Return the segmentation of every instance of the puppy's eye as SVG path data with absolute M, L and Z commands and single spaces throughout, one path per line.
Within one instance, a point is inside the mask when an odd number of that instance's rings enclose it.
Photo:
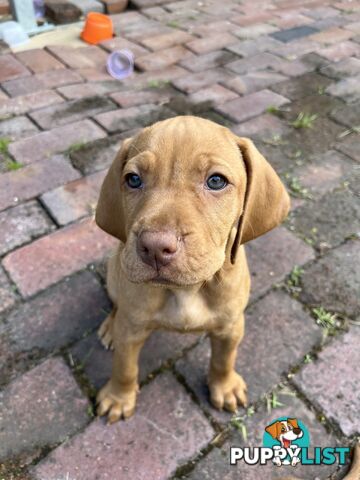
M 213 174 L 207 179 L 206 183 L 207 187 L 211 190 L 219 190 L 223 189 L 227 186 L 228 182 L 226 178 L 222 175 L 218 174 Z
M 139 175 L 138 175 L 134 173 L 130 173 L 125 176 L 125 180 L 127 184 L 130 188 L 137 189 L 141 187 L 142 185 L 142 181 Z

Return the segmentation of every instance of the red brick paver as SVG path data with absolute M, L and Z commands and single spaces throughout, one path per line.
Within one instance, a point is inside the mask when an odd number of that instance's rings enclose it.
M 9 147 L 10 152 L 18 162 L 25 164 L 29 164 L 48 159 L 52 155 L 59 152 L 64 152 L 74 146 L 105 137 L 104 131 L 91 121 L 87 119 L 79 122 L 55 128 L 49 131 L 40 133 L 32 137 L 12 143 Z
M 104 65 L 107 57 L 106 52 L 98 47 L 94 46 L 88 46 L 84 48 L 76 48 L 65 46 L 56 46 L 58 45 L 48 47 L 49 52 L 51 53 L 67 66 L 75 70 L 83 68 L 95 67 L 99 65 Z
M 351 57 L 353 55 L 359 55 L 360 51 L 360 45 L 355 43 L 356 42 L 352 42 L 346 41 L 348 42 L 342 42 L 338 44 L 319 49 L 317 52 L 320 55 L 333 62 L 337 62 L 345 58 Z
M 269 86 L 285 81 L 288 78 L 285 76 L 274 72 L 266 71 L 254 71 L 256 72 L 251 72 L 245 75 L 241 75 L 237 76 L 230 80 L 226 82 L 227 86 L 242 95 L 246 95 L 263 89 Z
M 287 134 L 291 131 L 290 127 L 284 122 L 274 115 L 267 113 L 265 113 L 254 118 L 244 122 L 234 127 L 233 131 L 240 136 L 246 136 L 252 138 L 256 137 L 260 139 L 269 138 L 274 135 L 281 137 Z
M 10 6 L 7 1 L 8 0 L 1 0 L 0 3 L 0 15 L 6 15 L 10 14 Z
M 11 171 L 1 174 L 0 179 L 0 210 L 16 205 L 21 202 L 34 198 L 49 190 L 79 177 L 79 173 L 71 166 L 65 157 L 59 155 L 21 168 L 15 171 Z
M 291 228 L 304 238 L 307 242 L 315 245 L 320 249 L 322 245 L 327 248 L 337 246 L 344 242 L 345 239 L 358 237 L 357 233 L 360 227 L 360 204 L 357 197 L 354 193 L 354 189 L 344 188 L 337 188 L 327 194 L 325 203 L 322 197 L 304 205 L 295 211 L 290 219 L 291 223 Z M 327 222 L 320 221 L 323 217 L 327 217 Z M 356 175 L 356 170 L 353 170 L 353 175 Z M 352 179 L 347 180 L 351 184 Z M 355 192 L 357 191 L 355 185 Z
M 352 57 L 348 58 L 345 58 L 334 64 L 330 64 L 322 69 L 322 73 L 329 76 L 331 78 L 336 79 L 340 79 L 347 76 L 355 76 L 360 73 L 360 59 Z M 360 50 L 360 44 L 359 47 Z
M 300 296 L 303 301 L 312 306 L 322 306 L 330 311 L 344 313 L 349 316 L 356 318 L 360 313 L 360 308 L 358 300 L 358 291 L 360 287 L 360 275 L 357 267 L 360 257 L 359 242 L 354 240 L 349 242 L 330 252 L 324 257 L 320 259 L 306 270 L 302 279 L 303 288 Z
M 360 360 L 360 349 L 358 348 L 360 337 L 358 329 L 354 329 L 336 341 L 319 354 L 318 361 L 307 365 L 295 379 L 295 382 L 329 419 L 335 420 L 345 435 L 351 435 L 358 434 L 360 430 L 360 422 L 357 413 L 360 401 L 359 394 L 359 388 L 360 378 L 358 370 L 354 366 L 358 364 Z M 321 375 L 316 374 L 321 370 Z
M 24 452 L 28 453 L 37 448 L 43 448 L 64 440 L 88 422 L 87 408 L 88 402 L 74 380 L 68 368 L 61 359 L 49 359 L 28 373 L 18 378 L 0 393 L 0 459 L 4 460 Z
M 283 280 L 284 276 L 289 273 L 294 265 L 301 266 L 314 258 L 314 253 L 311 247 L 296 238 L 283 227 L 281 227 L 247 244 L 246 249 L 248 254 L 249 266 L 252 277 L 252 288 L 251 292 L 253 297 L 263 294 L 270 286 Z M 289 253 L 285 256 L 283 253 L 285 249 Z
M 218 33 L 220 34 L 215 34 L 209 37 L 204 38 L 191 41 L 191 42 L 187 43 L 187 47 L 195 53 L 202 54 L 210 52 L 217 49 L 225 47 L 232 44 L 236 43 L 237 39 L 233 35 L 226 33 Z
M 208 102 L 212 102 L 215 104 L 222 104 L 235 99 L 239 96 L 234 92 L 218 84 L 216 84 L 193 93 L 189 95 L 189 100 L 194 103 Z
M 31 202 L 21 204 L 13 208 L 4 211 L 0 213 L 0 255 L 1 255 L 49 231 L 53 225 L 52 223 L 45 213 L 35 201 L 29 201 Z
M 297 169 L 296 174 L 302 185 L 309 190 L 309 194 L 313 197 L 318 197 L 332 190 L 340 184 L 340 180 L 345 178 L 349 171 L 349 160 L 339 152 L 330 150 L 324 154 L 318 156 L 315 163 L 310 163 Z M 354 173 L 356 172 L 356 168 L 354 165 L 353 168 Z
M 55 70 L 59 69 L 64 68 L 64 65 L 46 51 L 42 49 L 33 49 L 16 54 L 17 59 L 24 65 L 29 68 L 32 72 L 36 73 L 40 73 L 45 72 L 51 70 Z
M 11 98 L 0 101 L 0 115 L 4 116 L 9 115 L 17 115 L 25 113 L 31 110 L 62 102 L 63 100 L 57 93 L 51 90 L 42 90 L 42 91 L 31 93 L 24 95 L 18 96 L 15 98 Z
M 6 138 L 9 140 L 13 141 L 17 139 L 26 137 L 34 134 L 39 132 L 39 130 L 30 119 L 25 116 L 19 116 L 6 119 L 0 122 L 0 138 Z
M 70 100 L 80 99 L 85 97 L 89 97 L 104 96 L 109 93 L 115 92 L 119 89 L 119 85 L 117 81 L 108 80 L 103 82 L 85 83 L 80 83 L 62 86 L 57 89 L 57 91 L 66 98 Z
M 0 341 L 3 347 L 1 353 L 1 359 L 3 363 L 14 361 L 19 354 L 30 356 L 35 350 L 50 353 L 82 338 L 84 331 L 91 330 L 97 327 L 110 307 L 109 301 L 97 279 L 89 272 L 85 271 L 65 279 L 28 302 L 18 305 L 8 316 L 9 323 L 0 329 Z
M 334 44 L 348 39 L 353 36 L 352 32 L 344 30 L 340 28 L 335 27 L 324 31 L 320 33 L 315 34 L 310 37 L 311 39 L 319 42 L 325 44 Z
M 274 93 L 269 90 L 261 90 L 261 91 L 248 95 L 245 97 L 230 101 L 220 106 L 216 107 L 216 110 L 238 123 L 256 116 L 262 113 L 270 107 L 280 107 L 290 102 L 288 99 L 280 95 Z
M 0 56 L 0 83 L 9 80 L 30 75 L 30 73 L 28 69 L 13 56 L 9 54 L 10 55 L 4 55 Z
M 213 69 L 202 72 L 194 73 L 189 75 L 183 76 L 179 76 L 181 77 L 172 81 L 174 86 L 185 93 L 191 93 L 201 89 L 217 82 L 226 80 L 230 76 L 224 71 L 220 69 Z
M 66 468 L 70 476 L 79 480 L 94 480 L 100 476 L 105 480 L 115 479 L 124 476 L 138 480 L 150 477 L 161 480 L 168 478 L 182 462 L 191 457 L 200 448 L 208 443 L 214 434 L 208 422 L 199 409 L 193 406 L 190 399 L 181 385 L 177 383 L 169 373 L 159 376 L 151 385 L 145 387 L 140 394 L 139 403 L 136 416 L 125 423 L 121 422 L 110 428 L 104 428 L 103 420 L 96 420 L 81 434 L 65 445 L 57 449 L 44 461 L 34 468 L 33 473 L 36 479 L 60 477 Z M 139 458 L 144 468 L 139 469 Z M 149 443 L 148 438 L 154 439 Z
M 30 77 L 26 77 L 8 81 L 3 83 L 2 86 L 10 96 L 14 97 L 31 93 L 64 85 L 83 82 L 83 78 L 76 72 L 68 69 L 60 69 L 53 71 L 52 70 L 37 74 Z
M 100 45 L 108 51 L 113 52 L 111 51 L 116 51 L 122 49 L 129 49 L 136 57 L 146 53 L 149 51 L 147 49 L 135 43 L 128 40 L 123 37 L 113 37 L 112 39 L 101 42 Z
M 153 88 L 153 89 L 133 91 L 128 91 L 118 92 L 111 95 L 111 98 L 119 105 L 124 108 L 126 108 L 144 104 L 166 103 L 171 97 L 171 92 L 166 89 L 161 89 Z
M 57 188 L 42 195 L 41 200 L 59 225 L 64 225 L 94 213 L 100 190 L 101 185 L 107 171 L 101 171 L 92 175 L 79 179 Z
M 55 283 L 64 277 L 77 271 L 94 261 L 100 260 L 117 243 L 114 239 L 101 231 L 96 225 L 93 219 L 89 219 L 55 232 L 13 252 L 7 255 L 3 261 L 3 265 L 17 285 L 22 295 L 27 297 Z M 67 254 L 71 251 L 71 257 Z
M 208 53 L 203 54 L 199 55 L 193 55 L 180 61 L 180 64 L 187 69 L 193 72 L 201 72 L 210 69 L 223 66 L 234 60 L 235 60 L 236 56 L 232 52 L 228 51 L 220 50 L 215 50 Z
M 86 98 L 74 100 L 69 102 L 64 102 L 60 104 L 36 110 L 28 115 L 43 129 L 51 129 L 63 125 L 67 125 L 74 122 L 94 116 L 98 113 L 114 109 L 116 108 L 115 104 L 108 98 L 101 96 L 95 96 Z M 84 141 L 88 141 L 86 137 Z
M 95 117 L 96 121 L 109 132 L 122 132 L 143 126 L 168 117 L 172 116 L 172 112 L 165 108 L 159 109 L 158 105 L 146 104 L 144 105 L 136 106 L 124 109 L 116 110 L 100 114 Z
M 142 43 L 144 46 L 154 51 L 163 49 L 182 44 L 189 42 L 195 38 L 188 33 L 179 30 L 163 34 L 154 36 L 143 40 Z
M 77 149 L 70 153 L 71 160 L 74 166 L 86 175 L 103 170 L 109 167 L 115 156 L 121 147 L 122 138 L 129 137 L 135 133 L 135 131 L 133 131 L 96 140 L 85 145 L 81 148 Z
M 147 71 L 158 70 L 170 66 L 183 59 L 188 57 L 192 54 L 182 46 L 175 46 L 173 47 L 138 57 L 135 61 L 137 67 L 141 70 Z

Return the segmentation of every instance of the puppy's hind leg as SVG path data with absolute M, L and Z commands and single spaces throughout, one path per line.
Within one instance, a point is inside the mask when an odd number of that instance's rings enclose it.
M 113 307 L 112 311 L 102 323 L 98 330 L 98 336 L 103 346 L 107 349 L 113 350 L 113 327 L 115 316 L 117 311 L 117 307 Z

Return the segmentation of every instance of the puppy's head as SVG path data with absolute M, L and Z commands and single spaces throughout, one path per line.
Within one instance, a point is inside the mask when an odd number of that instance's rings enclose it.
M 287 418 L 289 419 L 282 421 L 277 421 L 270 425 L 265 428 L 265 431 L 269 433 L 273 438 L 278 440 L 286 446 L 290 446 L 292 440 L 294 440 L 302 436 L 302 431 L 298 424 L 296 419 Z
M 157 123 L 124 142 L 104 181 L 96 213 L 96 221 L 102 229 L 121 240 L 125 245 L 121 256 L 122 267 L 129 280 L 135 282 L 150 282 L 175 286 L 188 286 L 209 280 L 227 261 L 234 263 L 239 245 L 259 236 L 278 225 L 286 216 L 289 206 L 289 198 L 278 176 L 249 139 L 237 137 L 225 128 L 205 119 L 189 116 L 181 116 Z

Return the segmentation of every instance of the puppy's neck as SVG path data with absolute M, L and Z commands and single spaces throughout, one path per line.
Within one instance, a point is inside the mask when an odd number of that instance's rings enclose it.
M 176 297 L 190 296 L 195 295 L 202 289 L 204 284 L 203 282 L 199 282 L 199 283 L 193 285 L 185 286 L 167 286 L 165 290 Z

